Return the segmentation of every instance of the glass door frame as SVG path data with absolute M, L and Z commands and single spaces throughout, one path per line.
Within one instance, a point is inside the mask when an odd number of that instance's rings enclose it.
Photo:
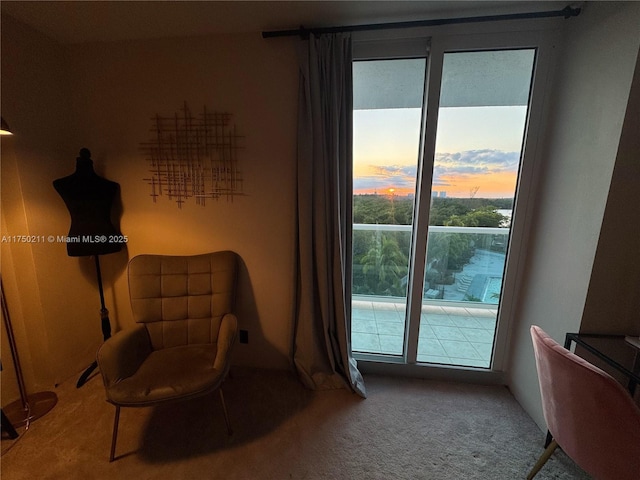
M 508 350 L 510 330 L 517 302 L 519 281 L 524 266 L 529 226 L 528 219 L 534 212 L 532 197 L 537 169 L 535 164 L 541 160 L 538 145 L 538 141 L 545 100 L 549 96 L 545 89 L 549 82 L 550 66 L 553 60 L 553 34 L 547 30 L 483 34 L 431 35 L 427 57 L 423 104 L 416 198 L 410 261 L 405 330 L 405 346 L 403 355 L 394 357 L 354 353 L 364 371 L 377 371 L 390 374 L 400 369 L 413 376 L 435 376 L 428 373 L 438 370 L 446 377 L 461 376 L 452 372 L 468 372 L 471 376 L 499 374 L 507 369 Z M 417 362 L 417 353 L 424 278 L 426 261 L 430 203 L 443 63 L 445 53 L 457 52 L 518 49 L 533 48 L 536 52 L 530 92 L 530 97 L 522 149 L 520 170 L 514 203 L 514 212 L 509 239 L 509 248 L 505 268 L 501 302 L 499 307 L 492 359 L 490 369 L 431 364 Z M 398 55 L 397 49 L 381 48 L 377 59 L 403 58 L 408 55 Z M 372 43 L 367 42 L 366 55 L 359 56 L 356 39 L 353 61 L 371 59 Z M 492 375 L 499 384 L 503 379 L 502 375 Z M 385 45 L 385 41 L 381 39 L 379 45 Z

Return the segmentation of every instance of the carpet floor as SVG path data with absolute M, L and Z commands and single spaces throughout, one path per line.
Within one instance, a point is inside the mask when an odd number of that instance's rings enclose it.
M 343 479 L 347 480 L 428 479 L 523 479 L 543 451 L 544 435 L 505 388 L 369 375 L 365 376 L 368 398 L 362 399 L 346 390 L 308 391 L 288 372 L 237 368 L 223 387 L 234 432 L 228 437 L 218 395 L 156 408 L 122 409 L 115 462 L 108 462 L 114 407 L 105 401 L 101 378 L 95 375 L 80 389 L 75 389 L 75 378 L 56 388 L 59 402 L 50 413 L 34 422 L 16 441 L 2 437 L 1 475 L 3 480 L 62 479 L 226 479 L 273 479 L 280 480 Z M 559 448 L 535 479 L 589 479 Z

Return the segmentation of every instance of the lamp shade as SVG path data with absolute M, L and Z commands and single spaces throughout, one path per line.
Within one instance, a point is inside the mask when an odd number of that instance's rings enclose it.
M 8 125 L 4 119 L 5 118 L 0 117 L 1 124 L 0 129 L 0 135 L 12 135 L 12 133 Z

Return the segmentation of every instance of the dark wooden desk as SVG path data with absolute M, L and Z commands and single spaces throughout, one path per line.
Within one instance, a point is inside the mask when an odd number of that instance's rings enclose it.
M 627 381 L 627 387 L 632 397 L 635 395 L 636 388 L 640 381 L 640 349 L 625 340 L 624 335 L 608 335 L 573 333 L 567 333 L 564 347 L 570 350 L 572 342 L 581 347 L 626 377 Z

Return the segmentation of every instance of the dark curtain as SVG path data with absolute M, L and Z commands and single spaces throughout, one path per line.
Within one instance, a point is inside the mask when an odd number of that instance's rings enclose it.
M 337 388 L 347 386 L 362 396 L 366 396 L 363 379 L 351 354 L 350 340 L 351 278 L 352 164 L 352 46 L 350 34 L 313 36 L 301 42 L 299 54 L 300 64 L 297 164 L 297 298 L 294 331 L 293 359 L 296 370 L 305 385 L 314 389 Z

